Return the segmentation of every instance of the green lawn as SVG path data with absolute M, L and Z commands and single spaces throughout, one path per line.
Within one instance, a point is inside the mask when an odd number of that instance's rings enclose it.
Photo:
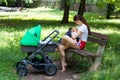
M 60 31 L 60 33 L 59 37 L 62 37 L 69 27 L 76 27 L 76 26 L 73 22 L 73 16 L 77 13 L 72 11 L 70 13 L 70 20 L 69 18 L 70 23 L 68 24 L 62 24 L 60 23 L 62 19 L 63 11 L 52 9 L 46 8 L 48 9 L 38 8 L 36 9 L 27 9 L 22 12 L 1 12 L 0 17 L 0 64 L 0 80 L 19 80 L 18 76 L 16 74 L 15 69 L 15 65 L 18 61 L 26 56 L 26 54 L 21 52 L 20 50 L 20 46 L 19 42 L 22 37 L 26 31 L 28 29 L 36 25 L 40 24 L 42 27 L 42 35 L 44 34 L 46 35 L 48 34 L 55 29 Z M 97 32 L 106 34 L 109 36 L 109 40 L 104 53 L 102 61 L 101 69 L 100 71 L 92 72 L 82 72 L 80 79 L 81 80 L 119 80 L 120 72 L 119 73 L 120 62 L 119 64 L 120 59 L 119 56 L 120 58 L 119 52 L 120 54 L 120 27 L 120 19 L 113 19 L 107 20 L 103 18 L 100 18 L 99 14 L 93 13 L 85 13 L 85 17 L 87 20 L 90 26 L 92 31 L 96 31 Z M 88 43 L 86 49 L 93 51 L 97 51 L 95 49 L 96 46 L 92 45 Z M 51 56 L 57 56 L 56 60 L 57 58 L 59 61 L 59 55 L 57 54 L 55 54 Z M 78 64 L 78 67 L 82 65 Z M 43 40 L 44 36 L 42 36 L 42 38 Z M 76 55 L 75 58 L 77 59 Z

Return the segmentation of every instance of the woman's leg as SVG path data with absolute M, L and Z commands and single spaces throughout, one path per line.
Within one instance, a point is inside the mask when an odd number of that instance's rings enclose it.
M 75 41 L 70 37 L 66 35 L 62 38 L 62 41 L 60 45 L 63 45 L 67 47 L 63 50 L 67 50 L 65 49 L 72 47 L 70 48 L 80 49 L 80 47 L 76 45 Z M 57 48 L 56 49 L 55 51 L 59 51 L 59 47 Z M 58 44 L 58 46 L 59 46 L 59 45 Z
M 61 60 L 62 68 L 61 72 L 64 72 L 66 69 L 67 64 L 65 60 L 65 51 L 64 51 L 67 47 L 68 46 L 60 45 L 59 46 L 59 50 L 61 54 Z
M 59 45 L 59 50 L 61 54 L 61 58 L 62 68 L 61 72 L 64 72 L 66 69 L 67 64 L 65 60 L 65 50 L 70 47 L 79 49 L 79 48 L 76 44 L 73 39 L 68 36 L 64 36 L 62 40 L 61 45 Z
M 62 44 L 67 46 L 67 48 L 71 48 L 80 49 L 80 47 L 76 45 L 75 41 L 70 37 L 66 35 L 62 38 L 62 40 L 61 44 Z

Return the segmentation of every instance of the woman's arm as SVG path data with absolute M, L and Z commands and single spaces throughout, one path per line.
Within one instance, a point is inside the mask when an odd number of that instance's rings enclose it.
M 83 32 L 79 31 L 77 33 L 72 35 L 72 39 L 75 39 L 80 36 Z

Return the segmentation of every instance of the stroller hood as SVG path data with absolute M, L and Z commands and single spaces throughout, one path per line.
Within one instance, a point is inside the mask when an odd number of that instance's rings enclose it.
M 41 26 L 39 25 L 36 26 L 28 30 L 22 38 L 20 42 L 21 45 L 30 46 L 38 46 L 39 44 L 41 32 Z

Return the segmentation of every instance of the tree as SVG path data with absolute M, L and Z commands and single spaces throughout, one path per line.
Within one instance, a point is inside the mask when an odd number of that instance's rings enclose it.
M 81 0 L 80 3 L 78 13 L 78 15 L 83 15 L 85 10 L 85 8 L 86 0 Z
M 70 5 L 74 3 L 73 2 L 76 0 L 61 0 L 61 3 L 64 3 L 64 11 L 63 18 L 61 23 L 66 24 L 64 23 L 68 23 L 69 17 L 69 15 Z M 78 15 L 83 15 L 83 14 L 85 10 L 85 8 L 86 0 L 81 0 L 80 3 L 78 13 Z M 78 2 L 80 0 L 76 1 Z
M 5 4 L 8 5 L 8 4 L 7 0 L 4 0 Z
M 64 1 L 64 11 L 63 18 L 61 23 L 63 24 L 68 23 L 69 17 L 70 4 L 70 0 L 61 0 Z
M 104 8 L 105 6 L 107 10 L 106 11 L 106 16 L 105 14 L 106 18 L 106 19 L 110 19 L 110 16 L 115 12 L 113 11 L 119 12 L 120 10 L 120 0 L 87 0 L 89 1 L 96 4 L 100 6 L 103 6 L 104 4 Z
M 113 12 L 115 8 L 113 4 L 109 4 L 108 2 L 107 7 L 106 19 L 110 19 L 110 16 Z
M 107 12 L 106 12 L 106 19 L 110 19 L 110 16 L 114 13 L 114 11 L 118 10 L 117 11 L 120 10 L 119 5 L 120 5 L 120 1 L 119 0 L 105 0 L 103 2 L 107 4 Z M 118 3 L 116 4 L 116 3 Z M 117 10 L 117 9 L 119 9 Z

